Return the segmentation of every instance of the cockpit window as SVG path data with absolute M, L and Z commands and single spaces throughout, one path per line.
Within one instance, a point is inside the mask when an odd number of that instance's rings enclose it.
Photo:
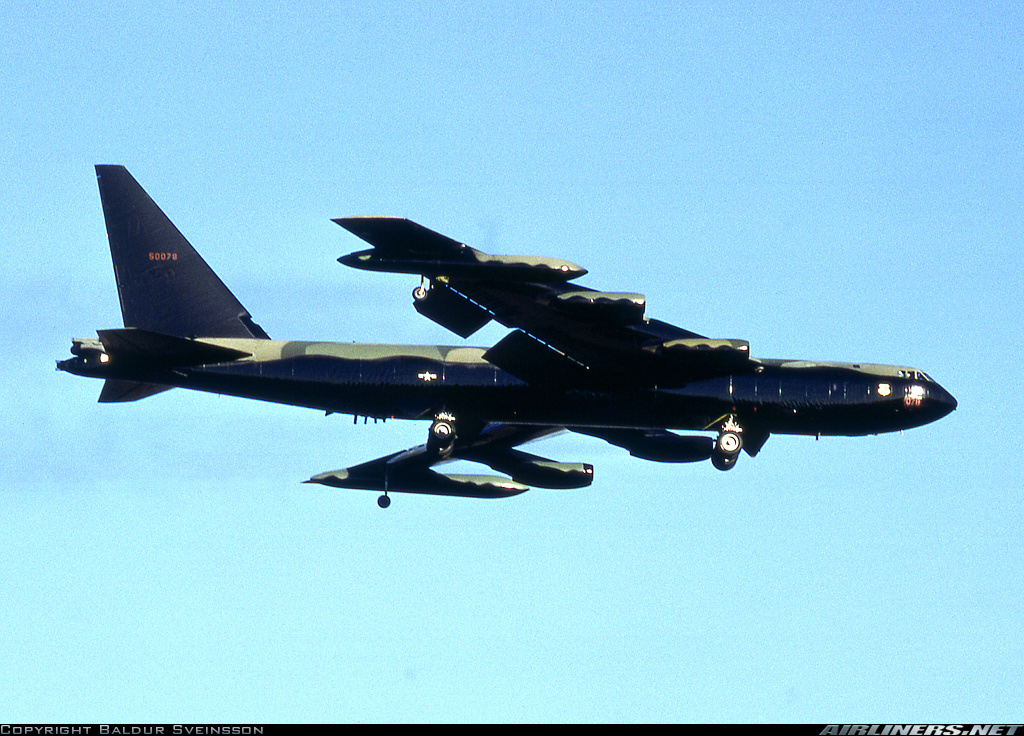
M 928 375 L 921 371 L 910 369 L 901 369 L 897 371 L 897 377 L 901 378 L 905 378 L 918 381 L 922 381 L 931 383 L 935 382 Z

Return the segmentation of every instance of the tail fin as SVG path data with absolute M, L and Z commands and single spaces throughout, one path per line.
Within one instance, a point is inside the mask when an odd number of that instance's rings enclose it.
M 125 327 L 136 327 L 169 335 L 188 337 L 252 337 L 265 339 L 269 336 L 252 320 L 251 316 L 143 189 L 123 166 L 97 165 L 96 171 Z

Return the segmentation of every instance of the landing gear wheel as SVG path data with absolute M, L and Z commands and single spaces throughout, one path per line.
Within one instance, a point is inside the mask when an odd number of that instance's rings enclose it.
M 456 442 L 456 421 L 453 415 L 443 412 L 436 415 L 428 433 L 427 444 L 427 450 L 435 463 L 450 456 Z
M 737 455 L 740 451 L 742 447 L 742 441 L 741 437 L 737 432 L 729 431 L 724 431 L 719 436 L 716 443 L 716 449 L 721 453 L 727 455 Z
M 722 427 L 712 452 L 711 458 L 713 466 L 720 470 L 728 470 L 734 467 L 743 446 L 742 427 L 736 422 L 734 417 L 730 416 Z
M 711 460 L 714 467 L 719 470 L 725 471 L 734 467 L 738 458 L 738 454 L 725 455 L 720 453 L 717 450 L 712 453 Z
M 440 419 L 434 422 L 431 427 L 431 433 L 435 439 L 441 442 L 447 441 L 454 433 L 454 426 L 448 420 Z
M 415 302 L 421 302 L 426 299 L 429 293 L 427 288 L 421 285 L 413 289 L 412 296 Z
M 385 494 L 380 496 L 377 501 L 379 507 L 383 509 L 388 508 L 391 502 L 389 497 Z

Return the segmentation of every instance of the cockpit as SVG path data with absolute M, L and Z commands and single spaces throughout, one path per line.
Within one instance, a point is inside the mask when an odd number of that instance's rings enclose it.
M 913 369 L 907 369 L 905 368 L 896 370 L 896 377 L 906 379 L 931 383 L 935 383 L 935 381 L 924 372 Z

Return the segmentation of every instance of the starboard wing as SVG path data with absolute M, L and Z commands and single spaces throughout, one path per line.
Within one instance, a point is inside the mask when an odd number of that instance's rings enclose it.
M 573 382 L 645 386 L 668 381 L 678 382 L 744 369 L 749 360 L 749 345 L 743 340 L 712 340 L 698 334 L 645 316 L 645 298 L 642 294 L 601 292 L 568 282 L 587 272 L 579 266 L 555 259 L 490 256 L 409 221 L 395 218 L 347 218 L 335 221 L 375 247 L 340 258 L 339 262 L 362 269 L 417 273 L 430 279 L 429 289 L 421 287 L 413 293 L 416 311 L 466 338 L 492 319 L 517 331 L 490 350 L 488 359 L 524 381 L 557 383 L 568 375 Z

